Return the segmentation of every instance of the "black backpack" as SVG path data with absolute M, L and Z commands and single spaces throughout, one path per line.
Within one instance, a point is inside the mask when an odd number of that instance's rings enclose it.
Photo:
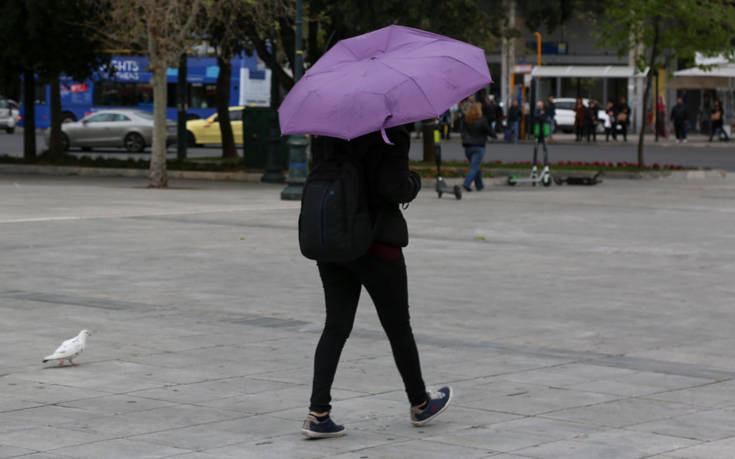
M 322 158 L 310 172 L 304 185 L 299 222 L 299 243 L 302 254 L 307 258 L 322 262 L 343 263 L 354 260 L 365 254 L 373 241 L 375 225 L 368 207 L 367 184 L 363 162 L 363 154 L 353 151 L 349 147 L 345 150 L 327 149 Z

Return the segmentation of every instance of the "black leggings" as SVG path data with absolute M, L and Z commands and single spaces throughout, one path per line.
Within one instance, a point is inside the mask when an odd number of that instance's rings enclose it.
M 405 262 L 402 253 L 396 260 L 385 260 L 368 255 L 347 264 L 317 263 L 325 292 L 326 312 L 326 323 L 315 352 L 313 387 L 309 410 L 322 413 L 331 409 L 331 388 L 342 349 L 352 329 L 362 285 L 366 288 L 374 303 L 382 326 L 389 339 L 394 359 L 403 380 L 409 401 L 413 406 L 423 403 L 427 398 L 425 386 L 422 378 L 418 353 L 411 327 L 408 306 L 407 279 Z

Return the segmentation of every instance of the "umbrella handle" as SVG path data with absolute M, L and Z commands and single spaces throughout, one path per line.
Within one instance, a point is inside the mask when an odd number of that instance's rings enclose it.
M 380 130 L 382 138 L 385 143 L 389 145 L 393 145 L 395 144 L 391 142 L 387 136 L 387 135 L 384 128 L 380 128 L 382 129 Z

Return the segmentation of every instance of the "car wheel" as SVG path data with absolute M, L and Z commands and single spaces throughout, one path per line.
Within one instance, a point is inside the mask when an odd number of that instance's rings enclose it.
M 201 147 L 202 145 L 203 144 L 197 143 L 196 144 L 196 139 L 194 135 L 191 131 L 187 131 L 187 143 L 188 147 L 192 148 L 195 147 Z
M 70 144 L 68 136 L 64 133 L 62 131 L 61 136 L 61 141 L 62 151 L 68 151 L 70 147 Z
M 145 147 L 145 141 L 141 135 L 136 133 L 129 133 L 124 140 L 124 146 L 128 152 L 142 152 Z
M 14 127 L 6 127 L 6 131 L 8 134 L 12 134 L 14 131 Z

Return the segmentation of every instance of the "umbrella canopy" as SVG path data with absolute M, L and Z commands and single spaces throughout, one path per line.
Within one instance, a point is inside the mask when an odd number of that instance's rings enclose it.
M 282 134 L 314 134 L 350 139 L 375 131 L 438 116 L 454 104 L 492 82 L 483 49 L 440 35 L 407 27 L 392 25 L 366 34 L 340 41 L 315 63 L 290 91 L 279 108 L 279 118 Z

